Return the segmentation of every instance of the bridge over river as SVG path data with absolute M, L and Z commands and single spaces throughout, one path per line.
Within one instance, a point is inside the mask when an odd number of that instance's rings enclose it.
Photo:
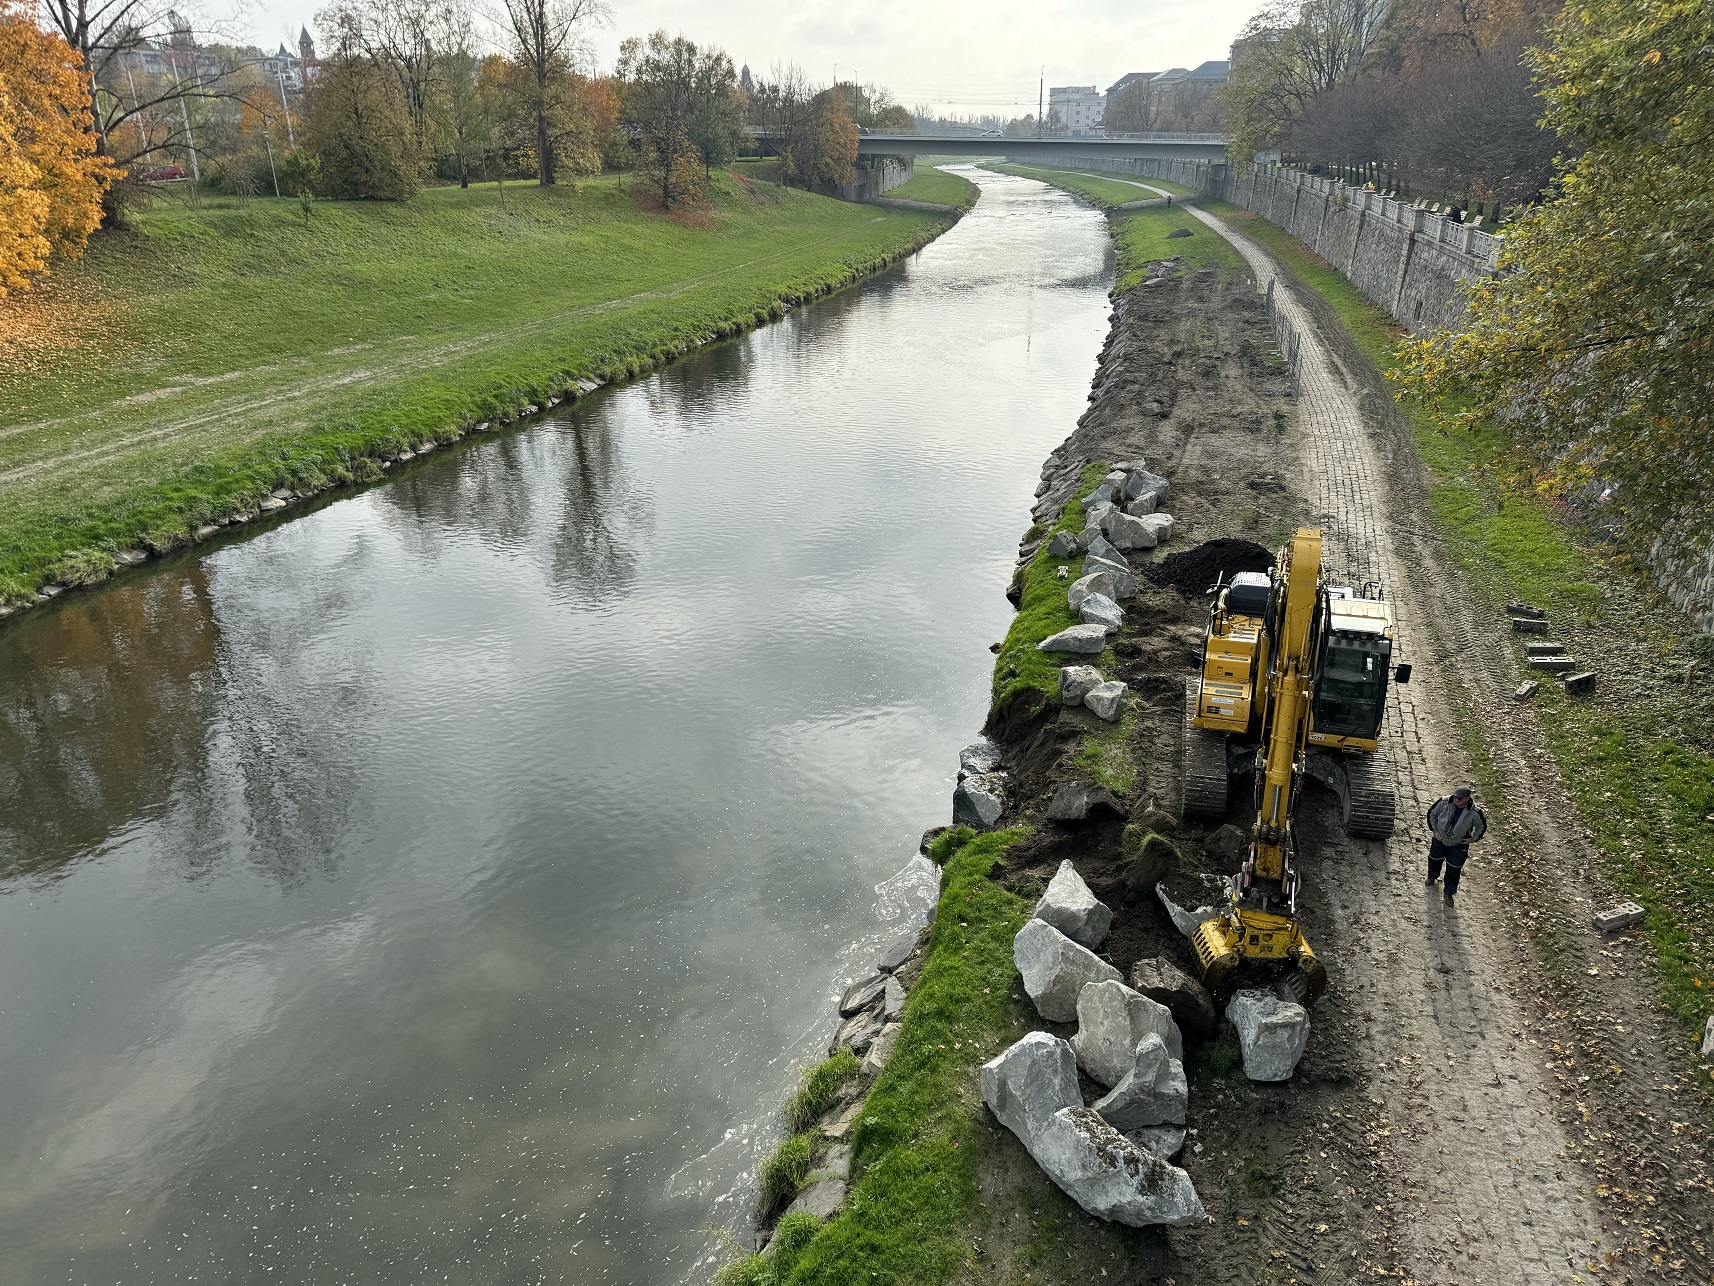
M 864 133 L 859 136 L 858 155 L 1004 156 L 1019 159 L 1075 155 L 1081 157 L 1141 158 L 1222 164 L 1227 160 L 1227 140 L 1221 134 L 1149 134 L 1091 137 L 1028 137 L 951 133 L 893 134 Z

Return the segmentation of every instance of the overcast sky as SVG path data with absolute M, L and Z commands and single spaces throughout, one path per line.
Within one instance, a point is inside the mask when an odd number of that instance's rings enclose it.
M 816 82 L 855 78 L 886 85 L 900 102 L 964 114 L 995 112 L 1008 117 L 1034 111 L 1039 78 L 1045 73 L 1047 85 L 1094 84 L 1103 89 L 1128 71 L 1158 71 L 1226 57 L 1229 44 L 1258 0 L 900 0 L 613 0 L 614 23 L 595 35 L 596 54 L 604 66 L 611 66 L 620 37 L 661 28 L 720 46 L 761 76 L 776 61 L 796 60 Z M 238 21 L 268 47 L 312 21 L 324 0 L 252 0 Z M 220 0 L 208 0 L 210 13 Z

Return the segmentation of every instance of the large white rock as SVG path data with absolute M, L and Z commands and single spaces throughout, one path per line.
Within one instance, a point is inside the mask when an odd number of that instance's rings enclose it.
M 1183 1150 L 1187 1132 L 1183 1125 L 1158 1125 L 1125 1132 L 1127 1138 L 1145 1151 L 1164 1161 L 1170 1162 Z
M 1116 1129 L 1129 1130 L 1162 1124 L 1184 1124 L 1188 1102 L 1188 1086 L 1181 1060 L 1171 1056 L 1160 1036 L 1150 1033 L 1142 1038 L 1135 1047 L 1132 1066 L 1105 1097 L 1093 1105 Z
M 1075 942 L 1092 949 L 1098 948 L 1107 937 L 1113 918 L 1111 910 L 1096 897 L 1076 870 L 1072 861 L 1064 860 L 1034 909 L 1033 916 L 1050 924 Z M 1080 1017 L 1081 1004 L 1074 1001 Z
M 1714 1015 L 1710 1015 L 1706 1023 L 1703 1040 L 1700 1049 L 1700 1056 L 1705 1059 L 1714 1058 Z
M 1100 671 L 1093 666 L 1081 665 L 1063 666 L 1060 671 L 1060 693 L 1062 704 L 1066 706 L 1076 706 L 1081 704 L 1087 694 L 1105 681 Z
M 1283 999 L 1271 992 L 1257 989 L 1238 990 L 1226 1007 L 1226 1015 L 1237 1030 L 1246 1074 L 1251 1080 L 1269 1082 L 1289 1080 L 1306 1047 L 1310 1032 L 1309 1014 L 1303 1006 Z
M 1102 625 L 1080 624 L 1061 631 L 1039 642 L 1036 649 L 1046 652 L 1067 652 L 1085 654 L 1098 654 L 1106 649 L 1107 629 Z
M 1157 498 L 1152 492 L 1138 499 L 1127 503 L 1124 507 L 1124 512 L 1131 516 L 1141 516 L 1153 514 L 1157 507 Z
M 1147 494 L 1153 494 L 1158 498 L 1163 498 L 1170 492 L 1170 484 L 1167 480 L 1144 469 L 1139 469 L 1129 473 L 1122 495 L 1125 500 L 1136 500 Z
M 1047 1032 L 1033 1031 L 980 1068 L 979 1081 L 983 1100 L 999 1121 L 1020 1138 L 1033 1153 L 1033 1141 L 1062 1107 L 1082 1106 L 1074 1056 L 1068 1042 Z
M 1115 487 L 1105 482 L 1091 491 L 1084 499 L 1085 513 L 1092 507 L 1104 503 L 1112 503 L 1117 495 Z
M 1088 983 L 1122 979 L 1119 971 L 1045 921 L 1032 917 L 1014 938 L 1014 961 L 1022 976 L 1026 992 L 1044 1019 L 1055 1022 L 1072 1022 L 1076 1019 L 1078 994 Z
M 1038 1134 L 1031 1154 L 1045 1173 L 1089 1214 L 1133 1227 L 1156 1225 L 1181 1226 L 1200 1222 L 1206 1215 L 1188 1174 L 1138 1147 L 1089 1107 L 1073 1106 L 1060 1109 Z
M 1117 722 L 1122 715 L 1128 700 L 1128 685 L 1119 681 L 1107 681 L 1084 695 L 1084 705 L 1100 718 L 1108 722 Z
M 1091 538 L 1086 551 L 1089 555 L 1112 563 L 1116 566 L 1122 567 L 1126 565 L 1122 552 L 1101 534 Z
M 1183 1059 L 1182 1034 L 1168 1009 L 1120 982 L 1106 981 L 1085 986 L 1077 998 L 1078 1030 L 1071 1042 L 1080 1067 L 1103 1086 L 1114 1087 L 1135 1066 L 1137 1045 L 1145 1036 L 1158 1036 L 1173 1058 Z
M 988 738 L 983 737 L 963 748 L 959 756 L 959 779 L 971 776 L 984 775 L 995 771 L 1000 767 L 1002 756 L 999 747 Z
M 1196 931 L 1204 921 L 1214 918 L 1222 913 L 1220 908 L 1212 906 L 1200 906 L 1190 911 L 1177 905 L 1167 893 L 1164 884 L 1156 884 L 1157 897 L 1163 905 L 1176 928 L 1187 938 L 1193 937 Z
M 1049 542 L 1048 549 L 1049 556 L 1055 558 L 1069 558 L 1079 551 L 1077 536 L 1073 533 L 1062 531 L 1054 534 Z
M 1164 542 L 1172 537 L 1175 527 L 1175 520 L 1171 514 L 1156 512 L 1134 519 L 1149 526 L 1153 536 L 1152 545 Z
M 1073 612 L 1078 611 L 1084 599 L 1091 594 L 1101 594 L 1109 599 L 1113 599 L 1116 587 L 1113 573 L 1102 571 L 1084 575 L 1069 585 L 1067 592 L 1068 605 Z
M 984 828 L 991 827 L 997 823 L 1005 808 L 1005 777 L 1000 772 L 968 776 L 958 784 L 953 801 L 953 822 Z
M 1110 632 L 1117 632 L 1123 625 L 1123 611 L 1116 602 L 1105 594 L 1093 593 L 1085 596 L 1076 609 L 1082 622 L 1086 624 L 1100 625 Z
M 1099 532 L 1106 515 L 1116 508 L 1108 498 L 1095 501 L 1085 500 L 1084 505 L 1084 526 L 1086 531 L 1092 530 Z
M 1136 593 L 1136 581 L 1128 565 L 1120 561 L 1089 554 L 1084 559 L 1082 570 L 1083 575 L 1105 572 L 1112 573 L 1114 588 L 1110 597 L 1120 600 L 1134 597 Z
M 1106 526 L 1109 540 L 1119 550 L 1147 549 L 1155 547 L 1157 540 L 1156 529 L 1144 518 L 1119 512 L 1109 516 Z M 1149 518 L 1159 516 L 1151 514 Z

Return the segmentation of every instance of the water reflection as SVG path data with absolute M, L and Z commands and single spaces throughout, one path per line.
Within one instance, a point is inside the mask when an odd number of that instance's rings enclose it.
M 524 431 L 436 453 L 380 487 L 249 539 L 55 608 L 0 641 L 0 886 L 0 1237 L 7 1280 L 677 1281 L 707 1276 L 704 1226 L 745 1227 L 751 1170 L 794 1072 L 830 1035 L 833 995 L 931 901 L 935 874 L 910 858 L 922 827 L 945 818 L 957 748 L 980 721 L 1016 538 L 1041 459 L 1079 415 L 1105 325 L 1104 221 L 1035 183 L 996 177 L 974 215 L 895 274 Z

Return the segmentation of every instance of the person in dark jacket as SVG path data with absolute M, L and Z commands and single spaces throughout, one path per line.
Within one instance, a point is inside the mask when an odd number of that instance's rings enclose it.
M 1486 828 L 1485 814 L 1475 803 L 1469 787 L 1461 787 L 1435 802 L 1428 811 L 1426 820 L 1431 836 L 1426 885 L 1433 886 L 1439 879 L 1445 866 L 1444 903 L 1451 907 L 1469 855 L 1469 846 L 1483 838 Z

